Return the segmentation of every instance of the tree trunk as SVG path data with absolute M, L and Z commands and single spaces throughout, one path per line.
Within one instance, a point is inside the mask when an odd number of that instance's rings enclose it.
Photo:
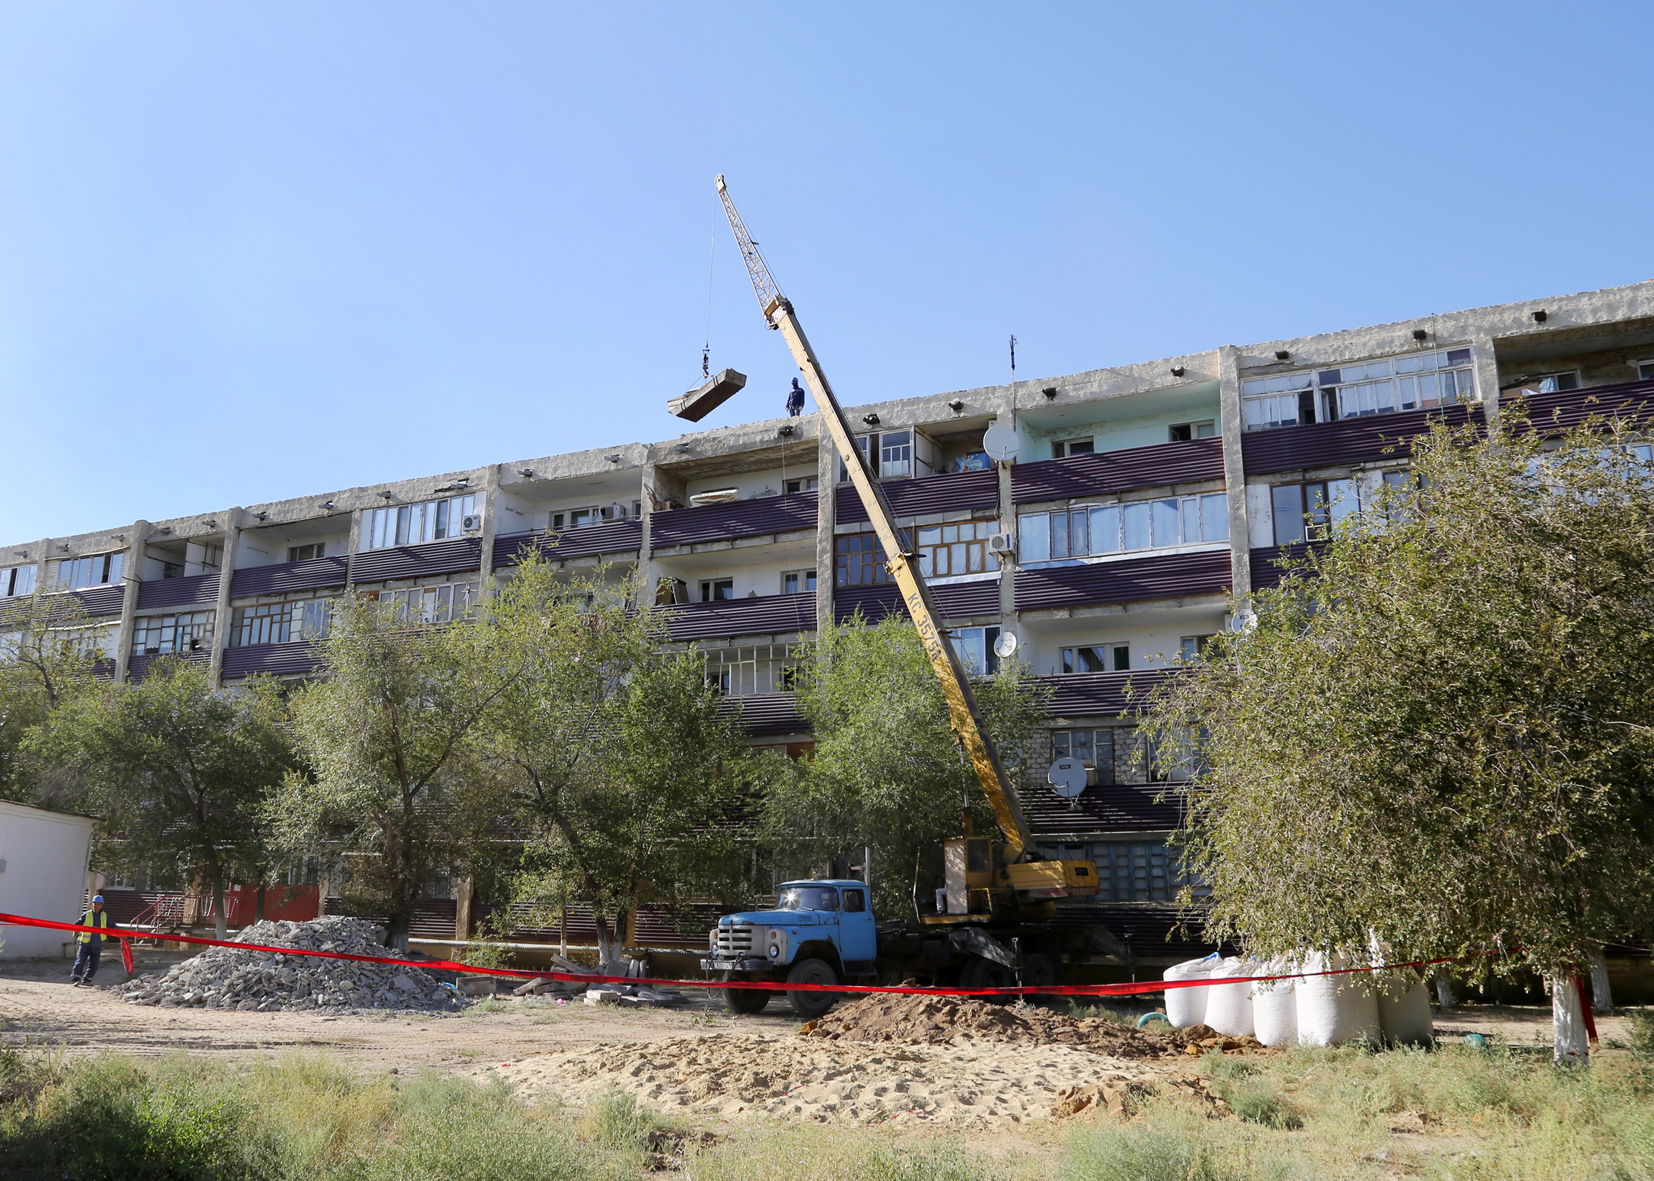
M 1548 975 L 1547 982 L 1552 996 L 1553 1020 L 1554 1058 L 1557 1063 L 1584 1066 L 1589 1064 L 1589 1047 L 1581 994 L 1571 973 Z
M 1613 1004 L 1607 965 L 1605 958 L 1601 952 L 1595 952 L 1588 959 L 1590 974 L 1593 1014 L 1604 1017 L 1612 1012 Z
M 266 896 L 266 884 L 263 873 L 261 874 L 257 885 L 255 907 L 255 922 L 262 922 L 265 916 Z
M 598 944 L 598 963 L 600 973 L 606 972 L 607 966 L 612 962 L 614 945 L 607 918 L 602 912 L 594 908 L 593 914 Z
M 1439 1007 L 1444 1012 L 1451 1011 L 1454 1005 L 1454 999 L 1451 978 L 1444 972 L 1437 971 L 1433 976 L 1433 982 Z
M 209 871 L 212 891 L 215 916 L 215 938 L 222 940 L 226 938 L 227 930 L 227 919 L 225 893 L 222 874 L 216 866 Z
M 408 907 L 398 907 L 388 916 L 386 940 L 386 946 L 400 954 L 404 954 L 408 951 L 412 914 Z

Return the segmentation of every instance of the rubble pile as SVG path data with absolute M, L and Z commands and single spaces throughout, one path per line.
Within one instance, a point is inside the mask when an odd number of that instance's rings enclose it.
M 423 970 L 411 967 L 223 948 L 213 948 L 173 966 L 168 972 L 137 975 L 122 988 L 126 1003 L 168 1007 L 191 1006 L 248 1011 L 328 1008 L 454 1011 L 464 1006 L 454 991 Z M 383 929 L 362 919 L 326 917 L 307 922 L 267 921 L 254 924 L 231 936 L 234 941 L 363 955 L 386 955 Z
M 938 1045 L 962 1042 L 1014 1043 L 1031 1046 L 1064 1045 L 1121 1058 L 1150 1058 L 1181 1052 L 1187 1038 L 1175 1031 L 1159 1032 L 1137 1029 L 1106 1018 L 1075 1018 L 1044 1009 L 993 1004 L 965 998 L 903 994 L 868 994 L 861 999 L 840 1006 L 799 1030 L 801 1036 L 851 1041 Z

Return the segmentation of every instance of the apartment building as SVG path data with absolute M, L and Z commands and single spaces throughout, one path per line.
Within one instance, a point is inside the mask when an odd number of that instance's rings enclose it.
M 1092 784 L 1074 801 L 1044 787 L 1043 765 L 1025 769 L 1024 808 L 1043 848 L 1098 861 L 1112 927 L 1159 940 L 1167 923 L 1151 914 L 1177 891 L 1165 840 L 1179 822 L 1175 806 L 1156 802 L 1155 765 L 1127 716 L 1127 682 L 1140 691 L 1165 675 L 1166 661 L 1229 625 L 1229 599 L 1277 580 L 1276 559 L 1406 470 L 1408 440 L 1435 419 L 1491 421 L 1520 397 L 1535 415 L 1572 423 L 1592 411 L 1654 403 L 1654 282 L 1235 347 L 1059 377 L 853 407 L 848 415 L 903 527 L 908 529 L 966 663 L 992 675 L 1001 637 L 1016 636 L 1016 655 L 1053 686 L 1049 752 L 1082 758 Z M 327 602 L 350 587 L 435 621 L 455 618 L 530 545 L 561 567 L 641 571 L 658 604 L 671 604 L 674 640 L 696 644 L 756 744 L 800 749 L 811 740 L 787 690 L 790 653 L 824 625 L 901 610 L 863 507 L 813 416 L 778 419 L 244 507 L 9 545 L 0 550 L 0 594 L 75 593 L 93 620 L 109 676 L 135 681 L 160 654 L 205 661 L 225 684 L 258 672 L 300 678 L 316 668 L 308 638 L 327 628 Z M 1021 446 L 1014 464 L 994 465 L 981 448 L 992 423 L 1013 424 Z

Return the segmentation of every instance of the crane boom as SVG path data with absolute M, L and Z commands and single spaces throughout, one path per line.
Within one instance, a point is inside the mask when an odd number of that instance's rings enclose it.
M 920 571 L 917 556 L 896 525 L 893 512 L 862 451 L 855 444 L 849 425 L 791 305 L 781 292 L 730 197 L 722 174 L 715 183 L 769 328 L 781 332 L 821 413 L 827 430 L 866 509 L 887 558 L 887 566 L 912 619 L 948 704 L 950 721 L 993 812 L 1005 840 L 1002 856 L 1007 864 L 1024 861 L 1032 854 L 1032 839 L 1016 795 L 997 752 L 982 723 L 982 717 L 961 662 L 945 631 L 938 624 L 939 615 Z

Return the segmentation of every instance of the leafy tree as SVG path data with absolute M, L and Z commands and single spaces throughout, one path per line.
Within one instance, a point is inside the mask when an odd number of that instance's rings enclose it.
M 1654 561 L 1654 470 L 1630 448 L 1635 440 L 1618 424 L 1592 423 L 1549 441 L 1518 421 L 1487 441 L 1439 426 L 1412 453 L 1416 484 L 1347 522 L 1281 586 L 1252 596 L 1253 626 L 1218 639 L 1197 664 L 1161 688 L 1152 715 L 1163 745 L 1203 729 L 1202 758 L 1184 791 L 1192 819 L 1190 865 L 1212 885 L 1209 935 L 1240 937 L 1262 955 L 1315 947 L 1366 957 L 1370 932 L 1388 942 L 1394 960 L 1480 955 L 1498 943 L 1506 954 L 1479 962 L 1482 971 L 1534 968 L 1553 977 L 1569 976 L 1605 940 L 1644 925 L 1654 902 L 1654 608 L 1647 577 Z
M 845 626 L 821 632 L 819 642 L 802 655 L 797 678 L 797 704 L 815 732 L 814 757 L 779 770 L 764 796 L 764 834 L 780 854 L 822 869 L 840 854 L 860 855 L 865 846 L 874 849 L 873 887 L 877 907 L 885 914 L 908 910 L 917 861 L 925 865 L 927 881 L 940 873 L 941 841 L 959 835 L 962 807 L 970 808 L 977 833 L 995 833 L 993 815 L 953 736 L 945 698 L 912 624 L 904 615 L 869 624 L 858 616 Z M 1031 764 L 1035 741 L 1043 730 L 1049 690 L 1019 663 L 1006 661 L 997 676 L 972 681 L 988 732 L 1008 770 Z
M 164 658 L 151 664 L 143 681 L 133 685 L 82 691 L 63 699 L 49 727 L 35 731 L 34 749 L 53 760 L 74 766 L 83 774 L 87 792 L 83 802 L 101 813 L 106 850 L 118 865 L 174 867 L 188 878 L 204 879 L 212 892 L 220 939 L 226 930 L 224 887 L 236 871 L 264 860 L 261 806 L 295 762 L 284 724 L 285 712 L 275 683 L 256 677 L 233 693 L 216 690 L 203 663 Z
M 720 713 L 721 699 L 706 681 L 704 657 L 694 651 L 671 651 L 663 613 L 634 610 L 636 585 L 610 582 L 602 569 L 584 580 L 562 577 L 534 554 L 528 554 L 482 611 L 476 656 L 490 667 L 511 667 L 515 673 L 491 703 L 479 731 L 484 756 L 499 778 L 528 837 L 517 893 L 544 908 L 584 902 L 594 911 L 603 961 L 624 941 L 627 915 L 645 901 L 671 907 L 727 892 L 738 861 L 729 823 L 736 803 L 736 773 L 745 750 L 738 728 Z
M 60 769 L 35 765 L 28 755 L 30 732 L 45 725 L 53 709 L 63 700 L 93 685 L 98 636 L 76 595 L 59 593 L 25 596 L 0 602 L 0 798 L 58 806 L 64 805 Z
M 397 610 L 353 597 L 335 603 L 328 637 L 318 641 L 324 661 L 323 678 L 305 687 L 291 702 L 296 743 L 311 773 L 290 775 L 266 811 L 282 847 L 297 855 L 321 852 L 345 857 L 352 893 L 388 914 L 387 943 L 405 949 L 413 911 L 426 892 L 485 846 L 501 803 L 492 781 L 474 761 L 470 741 L 478 723 L 515 674 L 514 668 L 477 658 L 479 632 L 472 621 L 440 625 L 404 618 Z

